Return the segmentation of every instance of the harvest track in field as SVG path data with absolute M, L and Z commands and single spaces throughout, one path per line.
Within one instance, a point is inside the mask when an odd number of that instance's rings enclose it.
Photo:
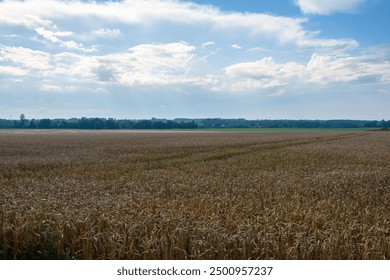
M 262 131 L 141 131 L 1 130 L 0 138 L 0 257 L 6 259 L 294 259 L 390 259 L 390 136 L 387 132 L 369 131 L 266 132 Z

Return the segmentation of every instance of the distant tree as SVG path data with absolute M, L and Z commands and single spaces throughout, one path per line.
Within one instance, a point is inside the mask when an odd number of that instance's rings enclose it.
M 41 119 L 38 123 L 38 128 L 44 129 L 48 129 L 51 128 L 51 120 L 49 119 Z
M 29 124 L 29 128 L 33 129 L 37 128 L 37 125 L 35 119 L 32 119 Z
M 91 120 L 90 119 L 90 124 L 89 128 L 94 129 L 103 129 L 104 127 L 104 120 L 100 118 L 95 118 Z
M 106 128 L 111 129 L 115 129 L 117 128 L 117 124 L 115 120 L 112 118 L 108 118 L 110 119 L 106 120 L 105 125 Z
M 79 120 L 78 125 L 80 129 L 86 129 L 90 128 L 89 125 L 89 120 L 85 117 L 83 117 Z
M 151 120 L 139 120 L 141 121 L 137 121 L 134 126 L 135 129 L 151 129 L 153 128 L 153 124 Z
M 69 127 L 69 125 L 67 121 L 66 120 L 62 120 L 59 122 L 59 126 L 58 127 L 62 129 L 70 128 Z
M 21 127 L 24 127 L 26 121 L 25 116 L 26 115 L 22 114 L 20 116 Z

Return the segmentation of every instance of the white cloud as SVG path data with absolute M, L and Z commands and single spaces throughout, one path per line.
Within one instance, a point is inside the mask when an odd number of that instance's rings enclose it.
M 367 0 L 325 0 L 327 1 L 321 0 L 295 0 L 296 3 L 304 13 L 311 14 L 329 15 L 335 13 L 342 12 L 347 13 L 354 12 L 358 6 Z
M 19 78 L 10 78 L 7 80 L 9 80 L 16 83 L 20 83 L 24 82 L 24 80 Z
M 62 86 L 51 84 L 44 84 L 40 86 L 41 90 L 49 92 L 73 92 L 78 90 L 79 88 L 76 86 Z
M 6 66 L 0 65 L 0 74 L 3 75 L 21 76 L 28 74 L 26 73 L 28 72 L 24 69 L 17 67 L 10 66 Z
M 242 47 L 238 44 L 234 44 L 230 46 L 232 47 L 230 48 L 238 49 L 242 49 Z
M 234 64 L 224 68 L 224 73 L 220 75 L 212 72 L 200 71 L 196 69 L 199 58 L 195 53 L 196 47 L 182 41 L 176 43 L 162 44 L 144 44 L 133 46 L 126 52 L 121 52 L 103 55 L 83 55 L 66 52 L 52 54 L 21 47 L 0 46 L 0 73 L 7 75 L 45 77 L 53 80 L 58 79 L 64 83 L 111 83 L 130 86 L 143 85 L 188 85 L 204 87 L 212 90 L 253 91 L 262 89 L 283 88 L 289 85 L 306 85 L 311 84 L 328 85 L 334 83 L 363 83 L 390 84 L 390 63 L 380 55 L 348 56 L 342 57 L 314 54 L 307 64 L 300 64 L 292 61 L 280 64 L 275 62 L 272 57 L 266 57 L 260 60 Z M 47 91 L 60 91 L 52 84 L 44 83 L 41 89 Z M 68 88 L 61 91 L 69 91 L 72 89 Z
M 94 48 L 84 48 L 83 43 L 78 43 L 72 40 L 66 41 L 59 38 L 75 35 L 72 31 L 58 31 L 58 26 L 48 19 L 43 19 L 41 15 L 33 14 L 30 13 L 26 14 L 20 14 L 16 16 L 19 13 L 25 10 L 25 7 L 17 5 L 19 3 L 11 2 L 6 2 L 3 7 L 0 2 L 0 11 L 5 10 L 5 14 L 14 14 L 13 17 L 4 16 L 0 14 L 0 24 L 15 25 L 20 25 L 35 31 L 39 35 L 45 39 L 53 43 L 58 43 L 62 47 L 85 52 L 92 52 L 97 50 Z M 12 6 L 16 9 L 11 11 Z
M 204 43 L 200 46 L 203 48 L 205 48 L 212 45 L 215 45 L 215 42 L 213 41 L 208 41 Z
M 68 80 L 73 81 L 73 80 L 82 79 L 82 81 L 87 82 L 94 81 L 96 76 L 91 70 L 100 66 L 97 56 L 88 56 L 76 54 L 68 52 L 62 52 L 51 56 L 54 66 L 52 73 L 52 77 L 61 77 Z
M 122 34 L 120 30 L 118 29 L 111 29 L 105 28 L 102 28 L 92 31 L 92 34 L 98 37 L 111 38 L 119 37 Z
M 26 68 L 37 69 L 49 69 L 49 58 L 50 60 L 49 54 L 45 53 L 46 52 L 32 50 L 28 48 L 20 47 L 12 47 L 0 45 L 0 61 L 10 62 L 15 64 L 20 65 Z
M 194 57 L 193 51 L 195 51 L 197 47 L 192 46 L 187 43 L 182 41 L 182 42 L 166 44 L 144 44 L 138 45 L 129 49 L 132 53 L 131 56 L 135 59 L 133 63 L 134 68 L 141 71 L 149 72 L 152 68 L 153 71 L 158 70 L 163 70 L 163 72 L 170 71 L 168 72 L 184 71 L 188 64 Z
M 72 35 L 75 33 L 68 31 L 52 31 L 48 30 L 43 27 L 40 27 L 35 29 L 36 32 L 44 38 L 49 41 L 53 43 L 57 43 L 62 47 L 69 48 L 67 49 L 77 50 L 85 52 L 93 52 L 97 50 L 96 48 L 84 48 L 83 44 L 81 43 L 76 42 L 72 40 L 66 41 L 59 39 L 59 37 L 67 37 Z
M 234 64 L 225 68 L 225 73 L 231 76 L 254 78 L 257 79 L 273 77 L 282 76 L 287 77 L 285 76 L 291 77 L 297 75 L 304 70 L 304 67 L 296 63 L 292 62 L 284 64 L 276 64 L 272 57 L 266 57 L 258 61 Z
M 196 32 L 201 32 L 203 26 L 214 32 L 226 32 L 240 36 L 257 36 L 261 35 L 269 40 L 275 40 L 281 43 L 293 43 L 306 46 L 319 47 L 329 44 L 333 46 L 338 44 L 338 40 L 328 41 L 324 39 L 318 41 L 316 34 L 306 31 L 302 25 L 308 20 L 304 18 L 294 18 L 255 13 L 225 12 L 211 6 L 200 5 L 189 2 L 183 2 L 172 0 L 131 0 L 115 2 L 97 2 L 93 1 L 83 2 L 79 1 L 39 0 L 28 0 L 24 1 L 11 1 L 0 2 L 0 23 L 15 25 L 19 24 L 32 29 L 46 27 L 53 27 L 51 22 L 70 18 L 84 22 L 86 26 L 94 21 L 126 24 L 127 25 L 140 25 L 144 28 L 158 29 L 166 24 L 186 25 Z M 98 29 L 97 34 L 118 36 L 118 29 Z M 339 45 L 343 46 L 350 42 L 341 39 Z M 56 40 L 52 35 L 47 35 L 49 40 Z M 356 42 L 351 42 L 353 47 Z M 304 7 L 304 1 L 300 5 Z M 79 45 L 78 49 L 83 50 Z
M 117 76 L 120 83 L 131 85 L 142 84 L 140 85 L 155 84 L 167 85 L 172 84 L 184 84 L 202 86 L 207 84 L 212 80 L 204 73 L 203 77 L 191 74 L 191 73 L 196 64 L 197 58 L 194 52 L 197 48 L 185 42 L 181 42 L 165 44 L 144 44 L 138 45 L 129 49 L 130 53 L 125 54 L 125 64 L 124 65 L 122 59 L 117 57 L 111 61 L 110 67 L 116 69 Z
M 233 78 L 233 88 L 239 91 L 249 90 L 264 89 L 289 85 L 304 85 L 311 84 L 328 85 L 336 83 L 359 83 L 390 84 L 390 63 L 374 55 L 369 56 L 351 57 L 336 57 L 314 54 L 306 65 L 290 62 L 283 64 L 278 64 L 269 56 L 258 61 L 234 64 L 225 68 L 225 73 Z
M 112 83 L 129 86 L 140 85 L 164 85 L 185 84 L 199 86 L 204 86 L 217 83 L 219 81 L 205 73 L 198 75 L 192 73 L 195 69 L 198 58 L 194 53 L 196 47 L 182 41 L 178 42 L 165 44 L 142 44 L 131 47 L 127 52 L 121 52 L 98 56 L 94 55 L 87 56 L 66 52 L 55 54 L 50 56 L 52 67 L 49 73 L 52 80 L 56 77 L 70 81 L 78 81 L 82 80 L 85 83 Z M 51 90 L 55 88 L 46 87 Z
M 43 85 L 42 84 L 41 88 L 43 91 L 54 92 L 61 92 L 62 90 L 63 89 L 59 86 L 47 84 Z
M 61 46 L 69 49 L 82 51 L 83 52 L 96 52 L 97 50 L 98 49 L 94 46 L 93 46 L 90 48 L 85 48 L 83 44 L 81 43 L 76 42 L 72 40 L 68 41 L 64 41 L 60 43 Z
M 64 37 L 72 35 L 74 33 L 67 31 L 69 32 L 55 32 L 48 30 L 43 27 L 38 27 L 40 28 L 36 28 L 35 30 L 38 34 L 42 36 L 46 39 L 54 43 L 56 43 L 63 42 L 57 37 Z
M 258 61 L 234 64 L 225 68 L 225 73 L 233 78 L 233 88 L 238 91 L 254 91 L 258 89 L 265 89 L 283 86 L 288 84 L 288 80 L 293 78 L 296 79 L 303 75 L 304 69 L 305 67 L 296 63 L 292 62 L 283 65 L 275 63 L 272 57 L 266 57 Z
M 377 83 L 390 83 L 390 63 L 379 59 L 373 56 L 347 57 L 336 58 L 329 56 L 323 56 L 314 54 L 306 66 L 307 73 L 310 73 L 310 77 L 309 81 L 314 83 L 327 84 L 333 82 L 357 82 L 369 79 Z
M 0 24 L 11 25 L 10 33 L 20 29 L 13 26 L 23 26 L 20 36 L 24 42 L 31 42 L 31 48 L 0 45 L 0 72 L 12 75 L 30 75 L 38 79 L 49 79 L 52 83 L 42 82 L 41 91 L 64 91 L 66 84 L 88 84 L 94 87 L 103 87 L 108 83 L 124 86 L 153 85 L 171 85 L 204 87 L 208 90 L 243 91 L 267 90 L 275 95 L 283 93 L 288 84 L 320 84 L 325 85 L 337 82 L 358 82 L 368 78 L 380 83 L 389 83 L 388 63 L 368 56 L 352 57 L 347 55 L 345 50 L 356 48 L 359 42 L 349 38 L 333 39 L 320 38 L 322 33 L 305 29 L 308 18 L 294 18 L 255 13 L 225 12 L 211 6 L 199 5 L 187 1 L 163 0 L 91 1 L 27 0 L 23 1 L 0 1 Z M 314 49 L 318 54 L 313 56 L 307 64 L 294 62 L 294 57 L 288 63 L 276 63 L 272 57 L 274 53 L 272 48 L 286 52 L 286 45 L 291 52 L 300 51 L 299 56 L 310 57 Z M 300 7 L 312 7 L 310 11 L 335 12 L 332 0 L 320 5 L 318 1 L 299 1 Z M 261 51 L 269 56 L 255 61 L 232 64 L 243 59 L 246 54 L 252 61 L 256 51 Z M 236 52 L 243 46 L 260 46 L 244 52 Z M 213 48 L 213 52 L 205 49 L 217 44 L 209 38 L 218 38 L 218 49 Z M 9 44 L 23 41 L 9 37 Z M 173 26 L 182 26 L 176 35 Z M 92 40 L 99 48 L 87 44 Z M 115 38 L 115 44 L 104 40 Z M 348 2 L 340 0 L 343 6 Z M 126 29 L 126 35 L 120 31 Z M 152 43 L 155 39 L 161 43 Z
M 10 2 L 0 3 L 0 24 L 4 25 L 19 26 L 23 26 L 30 29 L 33 29 L 44 26 L 45 27 L 52 27 L 53 25 L 52 21 L 46 19 L 42 19 L 40 16 L 34 15 L 30 13 L 26 10 L 23 12 L 17 9 L 21 7 L 18 4 L 15 8 L 15 5 L 13 5 L 18 3 L 8 1 Z M 13 10 L 14 8 L 18 10 Z

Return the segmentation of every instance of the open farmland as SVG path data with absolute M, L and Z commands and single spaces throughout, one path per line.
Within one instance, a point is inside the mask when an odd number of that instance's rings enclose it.
M 204 131 L 170 132 L 109 131 L 3 130 L 0 134 L 0 258 L 8 259 L 332 259 L 390 259 L 390 133 L 377 131 L 365 132 L 318 132 L 314 133 L 294 132 L 210 132 Z

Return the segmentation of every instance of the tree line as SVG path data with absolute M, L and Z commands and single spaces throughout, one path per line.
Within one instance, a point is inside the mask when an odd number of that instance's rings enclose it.
M 208 128 L 390 128 L 390 120 L 296 120 L 271 120 L 265 119 L 259 120 L 233 119 L 211 118 L 198 119 L 178 118 L 172 120 L 151 118 L 153 119 L 134 120 L 107 118 L 89 118 L 51 119 L 47 118 L 39 119 L 28 119 L 22 114 L 18 120 L 0 119 L 0 128 L 5 129 L 98 129 L 185 129 Z

